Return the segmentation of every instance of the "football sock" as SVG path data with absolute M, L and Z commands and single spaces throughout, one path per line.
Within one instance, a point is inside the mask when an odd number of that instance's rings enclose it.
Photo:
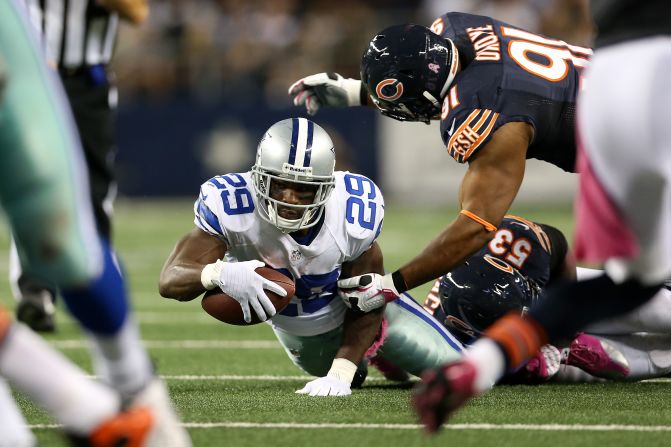
M 44 408 L 59 422 L 75 433 L 83 435 L 90 433 L 100 423 L 116 414 L 120 407 L 120 396 L 109 388 L 85 377 L 84 372 L 69 362 L 63 355 L 49 347 L 44 340 L 20 324 L 13 324 L 8 330 L 4 338 L 0 343 L 0 374 Z
M 116 333 L 125 321 L 129 311 L 128 306 L 124 280 L 113 257 L 110 247 L 103 241 L 104 267 L 102 273 L 86 287 L 75 289 L 62 289 L 62 295 L 65 302 L 74 317 L 89 331 L 97 334 L 112 335 Z
M 476 393 L 482 393 L 491 389 L 496 382 L 505 374 L 505 359 L 504 354 L 500 346 L 495 342 L 488 338 L 483 337 L 466 350 L 463 358 L 476 364 L 476 379 L 474 385 Z
M 585 328 L 585 332 L 593 334 L 628 334 L 636 332 L 641 332 L 663 334 L 671 334 L 671 291 L 663 287 L 646 303 L 632 311 L 620 316 L 589 325 Z
M 546 290 L 537 304 L 533 306 L 528 315 L 547 331 L 550 343 L 566 339 L 572 339 L 575 334 L 589 324 L 611 317 L 622 315 L 635 309 L 651 299 L 662 286 L 645 286 L 635 280 L 628 280 L 620 284 L 615 284 L 605 273 L 600 276 L 577 282 L 561 282 Z
M 105 382 L 121 393 L 125 397 L 129 397 L 135 394 L 151 381 L 154 375 L 152 363 L 141 341 L 137 326 L 132 318 L 128 318 L 115 335 L 106 335 L 87 333 L 91 341 L 93 354 L 94 368 L 97 374 Z
M 0 432 L 2 435 L 0 438 L 0 447 L 32 447 L 36 445 L 36 440 L 34 436 L 28 428 L 27 423 L 16 404 L 9 388 L 4 380 L 0 380 Z

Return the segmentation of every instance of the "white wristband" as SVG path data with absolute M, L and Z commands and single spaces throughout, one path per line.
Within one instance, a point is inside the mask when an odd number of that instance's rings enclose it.
M 215 263 L 207 264 L 201 272 L 201 282 L 203 286 L 206 290 L 211 290 L 218 286 L 217 285 L 216 281 L 218 282 L 224 263 L 222 260 L 217 260 Z
M 361 103 L 361 86 L 362 81 L 357 79 L 347 78 L 343 79 L 343 83 L 344 89 L 347 95 L 348 106 L 355 106 L 366 105 Z
M 357 369 L 357 365 L 347 359 L 341 358 L 334 359 L 331 367 L 326 376 L 331 377 L 346 383 L 351 384 Z

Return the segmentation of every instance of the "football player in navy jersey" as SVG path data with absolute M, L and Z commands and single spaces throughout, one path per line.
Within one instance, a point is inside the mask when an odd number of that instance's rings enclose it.
M 541 290 L 563 279 L 590 279 L 602 273 L 598 270 L 576 267 L 574 257 L 563 234 L 552 226 L 532 222 L 516 216 L 506 215 L 491 242 L 466 260 L 467 261 L 436 281 L 425 302 L 424 307 L 441 322 L 466 345 L 472 344 L 490 325 L 510 311 L 525 315 L 535 303 L 542 299 Z M 545 345 L 517 375 L 516 379 L 547 379 L 553 376 L 560 381 L 592 380 L 596 377 L 620 380 L 637 380 L 665 375 L 671 370 L 671 297 L 671 290 L 665 288 L 650 302 L 639 309 L 624 316 L 587 327 L 584 332 L 554 343 L 563 348 L 561 352 L 552 345 Z M 562 364 L 577 367 L 591 375 L 565 367 L 560 368 L 560 359 Z
M 593 0 L 591 6 L 598 32 L 596 41 L 597 51 L 585 79 L 585 89 L 579 101 L 579 151 L 576 163 L 581 174 L 577 205 L 576 252 L 580 260 L 602 265 L 605 271 L 596 277 L 576 282 L 561 283 L 548 289 L 543 300 L 531 308 L 526 318 L 511 314 L 502 318 L 488 329 L 486 335 L 474 344 L 462 361 L 450 364 L 426 374 L 424 384 L 416 393 L 415 406 L 428 430 L 437 431 L 444 419 L 475 395 L 484 392 L 507 371 L 524 362 L 541 346 L 598 321 L 624 314 L 654 299 L 671 272 L 671 191 L 671 134 L 669 129 L 671 93 L 667 75 L 671 67 L 671 10 L 666 0 L 655 0 L 641 3 L 631 0 Z
M 419 255 L 396 271 L 386 275 L 371 274 L 352 278 L 340 283 L 342 289 L 351 289 L 349 296 L 370 308 L 395 299 L 400 293 L 432 280 L 454 268 L 490 240 L 515 197 L 523 179 L 526 158 L 537 158 L 547 161 L 567 171 L 572 171 L 575 162 L 574 113 L 581 69 L 586 66 L 591 50 L 531 33 L 488 17 L 449 12 L 437 19 L 431 29 L 417 25 L 400 25 L 387 28 L 374 37 L 361 58 L 361 80 L 346 79 L 336 74 L 321 73 L 297 81 L 289 90 L 296 105 L 305 105 L 309 113 L 315 113 L 321 106 L 348 106 L 364 104 L 369 98 L 385 115 L 401 120 L 428 122 L 432 119 L 441 119 L 441 135 L 451 156 L 459 163 L 468 163 L 468 169 L 462 181 L 459 199 L 461 213 Z

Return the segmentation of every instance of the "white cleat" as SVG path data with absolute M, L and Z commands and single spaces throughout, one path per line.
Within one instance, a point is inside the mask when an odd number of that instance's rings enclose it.
M 151 410 L 155 419 L 154 424 L 149 433 L 146 441 L 142 447 L 192 447 L 192 443 L 187 431 L 182 425 L 170 399 L 167 388 L 164 382 L 158 378 L 155 378 L 138 394 L 130 401 L 130 407 L 146 407 Z

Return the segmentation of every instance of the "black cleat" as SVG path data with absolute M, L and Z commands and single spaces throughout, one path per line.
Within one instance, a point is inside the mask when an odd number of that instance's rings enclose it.
M 23 296 L 16 309 L 17 320 L 27 325 L 33 330 L 37 332 L 50 333 L 55 332 L 55 316 L 54 295 L 47 289 L 38 289 L 40 290 L 23 291 Z

